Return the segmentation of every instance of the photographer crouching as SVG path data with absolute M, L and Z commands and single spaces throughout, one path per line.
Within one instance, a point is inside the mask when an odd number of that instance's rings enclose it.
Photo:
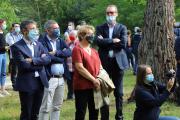
M 137 70 L 137 74 L 135 90 L 135 95 L 136 109 L 134 113 L 134 120 L 180 120 L 179 118 L 172 116 L 160 116 L 160 107 L 167 99 L 171 93 L 172 90 L 174 85 L 174 77 L 170 77 L 170 78 L 168 81 L 166 86 L 164 86 L 155 81 L 152 72 L 151 67 L 147 65 L 139 65 L 138 69 Z M 171 75 L 168 72 L 168 77 L 174 75 L 173 71 Z

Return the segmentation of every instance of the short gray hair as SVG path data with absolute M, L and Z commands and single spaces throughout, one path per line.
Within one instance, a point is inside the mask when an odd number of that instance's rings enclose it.
M 44 25 L 44 29 L 46 29 L 51 28 L 49 27 L 53 24 L 59 24 L 54 20 L 48 20 Z

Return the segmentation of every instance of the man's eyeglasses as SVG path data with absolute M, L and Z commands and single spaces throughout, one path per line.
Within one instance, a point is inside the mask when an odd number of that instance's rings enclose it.
M 113 14 L 117 12 L 114 11 L 107 11 L 106 14 Z

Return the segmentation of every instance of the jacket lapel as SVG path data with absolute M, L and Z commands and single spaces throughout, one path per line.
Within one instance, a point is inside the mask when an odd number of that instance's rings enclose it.
M 58 38 L 56 41 L 56 49 L 59 50 L 60 50 L 60 40 Z
M 109 38 L 109 28 L 107 23 L 105 23 L 104 30 L 106 37 Z
M 119 28 L 117 27 L 119 26 L 116 22 L 116 25 L 114 26 L 112 38 L 115 38 Z
M 38 46 L 37 41 L 34 45 L 34 57 L 38 57 Z
M 49 52 L 52 51 L 53 51 L 52 45 L 51 44 L 47 37 L 47 35 L 45 40 L 46 44 L 46 48 L 47 47 Z
M 28 47 L 24 40 L 22 38 L 20 45 L 18 45 L 19 49 L 26 55 L 29 57 L 32 57 L 31 51 Z

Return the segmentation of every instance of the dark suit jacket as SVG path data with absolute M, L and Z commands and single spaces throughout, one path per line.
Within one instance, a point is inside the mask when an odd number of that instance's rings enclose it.
M 32 57 L 30 49 L 28 47 L 23 39 L 16 43 L 11 47 L 14 59 L 17 64 L 18 68 L 18 73 L 16 83 L 16 88 L 18 91 L 22 91 L 27 92 L 32 91 L 34 85 L 32 81 L 35 79 L 35 71 L 39 71 L 38 72 L 40 76 L 41 81 L 44 86 L 48 88 L 49 87 L 48 82 L 47 76 L 46 74 L 44 65 L 46 65 L 51 61 L 50 56 L 45 52 L 43 47 L 41 43 L 37 42 L 36 41 L 36 45 L 34 45 L 34 57 Z M 25 61 L 26 58 L 32 58 L 33 60 L 33 62 L 31 63 Z M 42 54 L 47 54 L 45 57 L 41 57 Z
M 72 54 L 70 49 L 69 48 L 66 44 L 64 40 L 60 39 L 59 38 L 56 42 L 56 49 L 57 47 L 56 54 L 54 55 L 50 55 L 51 59 L 51 63 L 47 66 L 47 72 L 49 79 L 51 76 L 51 64 L 58 63 L 62 63 L 64 67 L 64 75 L 66 78 L 70 77 L 70 75 L 69 71 L 67 67 L 68 67 L 66 63 L 67 56 L 68 57 L 72 55 L 70 54 Z M 48 39 L 46 34 L 40 39 L 38 40 L 43 44 L 45 51 L 49 52 L 52 51 L 53 51 L 53 49 L 49 40 Z
M 102 62 L 103 67 L 107 65 L 104 64 L 108 64 L 108 54 L 109 50 L 113 50 L 115 54 L 116 60 L 118 64 L 119 68 L 123 70 L 128 68 L 129 66 L 125 50 L 127 43 L 127 29 L 124 25 L 117 23 L 114 27 L 112 38 L 112 39 L 109 39 L 109 28 L 107 23 L 104 24 L 96 27 L 96 42 L 99 48 L 99 52 L 100 58 Z M 119 38 L 121 41 L 118 43 L 113 43 L 113 40 L 115 38 Z M 98 37 L 100 34 L 103 38 L 104 39 L 99 39 Z
M 176 56 L 176 60 L 179 61 L 180 61 L 180 36 L 177 36 L 175 42 L 175 47 L 174 48 Z M 179 79 L 180 77 L 180 64 L 178 61 L 177 66 L 176 75 Z

